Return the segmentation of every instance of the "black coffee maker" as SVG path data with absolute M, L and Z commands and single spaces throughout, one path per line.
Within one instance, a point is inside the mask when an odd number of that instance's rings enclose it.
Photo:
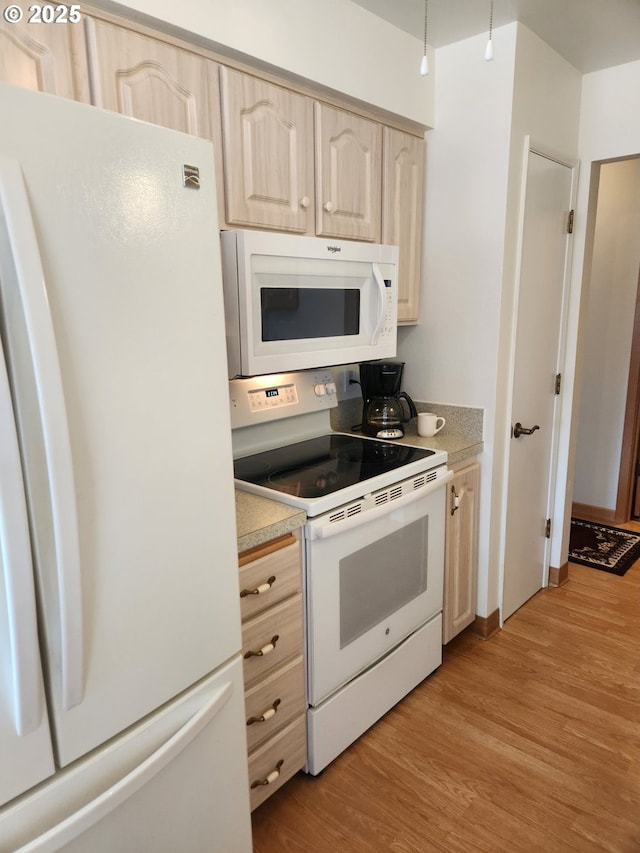
M 414 401 L 404 392 L 400 390 L 404 362 L 381 360 L 380 361 L 364 362 L 359 364 L 360 382 L 363 399 L 362 430 L 366 435 L 383 439 L 401 438 L 404 434 L 403 424 L 408 422 L 410 418 L 418 416 Z M 408 414 L 406 414 L 402 399 L 406 402 Z

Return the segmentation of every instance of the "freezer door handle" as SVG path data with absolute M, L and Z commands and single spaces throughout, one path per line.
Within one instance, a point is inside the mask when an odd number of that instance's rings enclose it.
M 182 752 L 210 723 L 224 707 L 233 694 L 233 682 L 229 681 L 216 690 L 204 706 L 198 711 L 173 735 L 160 747 L 133 770 L 85 806 L 72 815 L 27 844 L 19 848 L 15 853 L 53 853 L 88 830 L 125 802 L 148 783 L 165 767 L 178 757 Z
M 0 345 L 0 541 L 6 596 L 14 723 L 17 735 L 24 736 L 38 729 L 42 718 L 40 658 L 39 654 L 33 573 L 27 511 L 19 448 L 10 390 L 3 350 Z
M 83 693 L 83 647 L 82 598 L 76 501 L 71 449 L 61 376 L 45 278 L 27 194 L 19 162 L 6 158 L 0 158 L 0 198 L 17 278 L 18 292 L 28 337 L 41 421 L 49 485 L 58 591 L 60 634 L 61 704 L 65 711 L 80 703 Z

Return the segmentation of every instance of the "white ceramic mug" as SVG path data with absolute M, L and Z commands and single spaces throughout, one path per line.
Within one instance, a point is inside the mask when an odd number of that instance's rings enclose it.
M 433 437 L 443 428 L 446 422 L 444 418 L 433 413 L 419 413 L 418 416 L 417 427 L 419 435 L 425 437 Z

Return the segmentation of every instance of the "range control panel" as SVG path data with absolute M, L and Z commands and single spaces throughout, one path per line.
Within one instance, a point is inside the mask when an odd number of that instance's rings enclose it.
M 325 368 L 299 372 L 229 380 L 231 419 L 231 424 L 233 429 L 294 416 L 331 409 L 338 405 L 336 384 L 330 371 Z

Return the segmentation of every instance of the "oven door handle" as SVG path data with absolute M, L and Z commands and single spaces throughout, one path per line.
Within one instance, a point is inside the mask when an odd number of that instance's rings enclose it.
M 352 530 L 413 503 L 418 500 L 428 496 L 445 485 L 452 480 L 454 475 L 450 469 L 425 486 L 361 514 L 352 515 L 340 520 L 327 523 L 316 528 L 311 524 L 309 528 L 308 539 L 325 539 Z

